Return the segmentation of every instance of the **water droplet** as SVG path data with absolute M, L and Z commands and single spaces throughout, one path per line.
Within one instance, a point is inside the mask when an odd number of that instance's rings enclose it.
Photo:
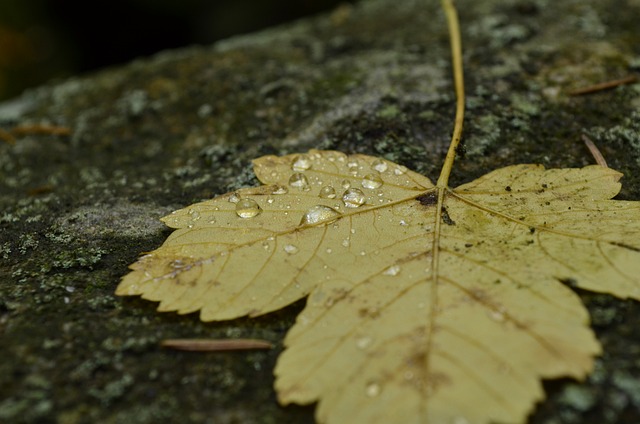
M 504 322 L 505 320 L 505 316 L 504 311 L 497 309 L 493 310 L 492 309 L 489 313 L 490 318 L 497 322 Z
M 358 161 L 354 159 L 350 159 L 347 164 L 348 170 L 349 173 L 355 176 L 358 173 L 359 165 Z
M 385 275 L 393 276 L 397 275 L 400 271 L 400 266 L 396 265 L 393 265 L 389 267 L 382 273 Z
M 239 200 L 236 204 L 236 213 L 239 217 L 244 218 L 252 218 L 260 214 L 262 210 L 256 201 L 249 198 Z
M 356 208 L 362 206 L 365 202 L 366 198 L 363 192 L 356 188 L 350 188 L 343 193 L 342 199 L 346 207 Z
M 367 336 L 362 336 L 364 337 L 361 337 L 356 340 L 356 347 L 363 350 L 367 348 L 371 345 L 373 340 L 371 337 Z
M 283 250 L 287 253 L 291 255 L 296 254 L 299 250 L 300 249 L 296 246 L 291 244 L 288 244 L 283 247 Z
M 379 384 L 374 382 L 373 383 L 369 383 L 366 387 L 366 391 L 365 392 L 368 397 L 377 397 L 381 392 L 381 388 Z
M 409 224 L 404 220 L 400 220 L 399 224 L 402 226 L 406 226 Z
M 263 241 L 265 242 L 262 242 L 262 247 L 267 251 L 269 251 L 271 247 L 269 243 L 267 241 Z
M 309 225 L 327 221 L 327 222 L 331 222 L 341 216 L 340 212 L 328 206 L 322 205 L 315 205 L 308 210 L 303 216 L 300 222 L 300 225 Z
M 307 170 L 311 168 L 311 162 L 310 158 L 306 155 L 299 155 L 294 158 L 294 160 L 292 164 L 292 169 L 295 171 L 303 171 Z
M 240 196 L 236 191 L 229 196 L 228 201 L 232 203 L 238 203 L 240 200 Z
M 307 178 L 304 174 L 297 172 L 292 174 L 289 180 L 289 185 L 303 190 L 308 190 L 309 188 L 309 182 Z
M 327 248 L 326 251 L 327 254 L 331 254 L 332 253 L 332 249 L 331 248 Z
M 177 270 L 177 269 L 181 269 L 185 267 L 186 264 L 185 264 L 183 260 L 178 259 L 171 261 L 169 265 L 171 266 L 170 267 Z
M 361 256 L 365 256 L 366 255 L 366 251 L 363 250 L 359 252 L 360 257 Z
M 341 185 L 345 190 L 350 188 L 351 186 L 351 182 L 348 180 L 346 179 L 341 182 Z
M 383 183 L 382 179 L 377 175 L 373 174 L 368 174 L 363 178 L 362 183 L 361 183 L 364 188 L 369 189 L 375 189 L 381 187 Z
M 195 221 L 199 220 L 201 217 L 199 212 L 193 209 L 189 209 L 188 212 L 188 213 L 191 217 L 192 220 Z
M 288 193 L 288 189 L 284 186 L 280 185 L 276 185 L 273 190 L 272 193 L 272 194 L 277 195 L 286 194 Z
M 208 224 L 215 224 L 216 222 L 215 218 L 211 218 L 208 222 Z
M 319 197 L 322 198 L 327 198 L 332 199 L 336 197 L 336 192 L 333 186 L 326 186 L 322 187 L 319 193 Z
M 267 203 L 269 204 L 273 204 L 274 203 L 274 199 L 270 197 L 267 199 Z
M 348 239 L 343 239 L 341 243 L 342 246 L 346 248 L 350 246 L 350 240 Z
M 398 176 L 406 173 L 408 169 L 404 166 L 400 165 L 394 169 L 394 174 Z
M 388 166 L 386 162 L 380 159 L 375 159 L 371 164 L 372 169 L 378 172 L 385 172 L 388 168 Z

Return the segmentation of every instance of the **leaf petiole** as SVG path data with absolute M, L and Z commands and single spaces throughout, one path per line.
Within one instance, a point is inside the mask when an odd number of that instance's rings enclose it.
M 465 102 L 462 60 L 460 31 L 457 12 L 452 0 L 442 0 L 442 6 L 446 16 L 449 29 L 453 72 L 456 97 L 456 111 L 454 128 L 451 142 L 439 177 L 436 186 L 441 189 L 448 187 L 448 181 L 455 158 L 457 148 L 461 140 L 464 116 Z

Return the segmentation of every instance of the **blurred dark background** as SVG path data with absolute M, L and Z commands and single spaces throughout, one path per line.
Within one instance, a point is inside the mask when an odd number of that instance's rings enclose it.
M 197 44 L 208 44 L 232 35 L 246 33 L 332 9 L 346 0 L 0 0 L 0 100 L 18 95 L 26 88 L 41 84 L 51 79 L 82 73 L 112 65 L 125 63 L 137 57 L 146 56 L 165 49 Z

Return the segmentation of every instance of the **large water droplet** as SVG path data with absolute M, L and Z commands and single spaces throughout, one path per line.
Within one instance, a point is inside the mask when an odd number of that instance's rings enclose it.
M 400 271 L 400 266 L 396 265 L 393 265 L 389 267 L 382 273 L 385 275 L 393 276 L 397 275 Z
M 289 185 L 303 190 L 308 190 L 309 188 L 309 182 L 307 178 L 304 174 L 297 172 L 292 174 L 289 180 Z
M 336 197 L 336 192 L 333 186 L 326 186 L 322 187 L 319 193 L 319 197 L 322 198 L 327 198 L 332 199 Z
M 283 248 L 283 250 L 287 253 L 292 255 L 298 252 L 299 250 L 300 249 L 296 246 L 291 244 L 286 244 Z
M 382 180 L 378 175 L 374 174 L 368 174 L 363 178 L 362 183 L 361 183 L 364 188 L 369 189 L 375 189 L 380 187 L 384 184 Z
M 378 172 L 384 172 L 388 169 L 388 165 L 385 161 L 380 159 L 375 159 L 371 164 L 372 169 Z
M 342 199 L 346 207 L 356 208 L 361 206 L 365 203 L 366 199 L 364 193 L 360 190 L 356 188 L 350 188 L 343 193 Z
M 374 382 L 367 384 L 365 392 L 368 397 L 377 397 L 381 392 L 381 388 L 379 384 Z
M 300 225 L 308 225 L 315 224 L 321 222 L 330 222 L 338 218 L 342 214 L 329 206 L 321 205 L 315 205 L 308 210 L 303 216 L 301 220 Z
M 236 204 L 236 213 L 239 217 L 244 218 L 251 218 L 256 216 L 261 213 L 262 210 L 256 201 L 249 198 L 239 200 Z
M 294 160 L 292 164 L 292 169 L 295 171 L 303 171 L 307 170 L 311 168 L 311 162 L 310 158 L 306 155 L 299 155 L 294 158 Z

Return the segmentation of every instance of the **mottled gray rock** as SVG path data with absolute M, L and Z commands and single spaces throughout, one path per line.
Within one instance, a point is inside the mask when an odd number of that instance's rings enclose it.
M 54 124 L 71 128 L 72 136 L 24 135 L 14 145 L 0 144 L 0 422 L 117 423 L 191 422 L 196 423 L 312 423 L 313 407 L 277 407 L 271 373 L 284 335 L 303 303 L 259 319 L 204 325 L 193 315 L 157 314 L 151 302 L 114 297 L 115 286 L 139 253 L 157 247 L 169 232 L 156 220 L 169 211 L 254 182 L 249 160 L 259 155 L 327 148 L 384 156 L 435 178 L 450 138 L 454 109 L 447 32 L 438 1 L 370 0 L 321 17 L 222 42 L 210 47 L 171 51 L 121 67 L 36 89 L 0 106 L 0 125 L 7 130 L 15 125 Z M 508 164 L 535 162 L 556 167 L 582 166 L 594 161 L 580 140 L 582 132 L 591 136 L 612 166 L 626 174 L 621 198 L 640 200 L 640 85 L 629 85 L 580 98 L 565 95 L 571 89 L 624 76 L 640 70 L 639 1 L 460 0 L 468 99 L 465 145 L 451 180 L 454 185 Z M 640 309 L 637 302 L 581 292 L 593 316 L 594 326 L 606 351 L 586 383 L 548 382 L 549 399 L 538 406 L 531 423 L 640 423 Z M 271 339 L 278 347 L 268 353 L 190 354 L 160 350 L 158 340 L 173 337 L 240 337 Z

